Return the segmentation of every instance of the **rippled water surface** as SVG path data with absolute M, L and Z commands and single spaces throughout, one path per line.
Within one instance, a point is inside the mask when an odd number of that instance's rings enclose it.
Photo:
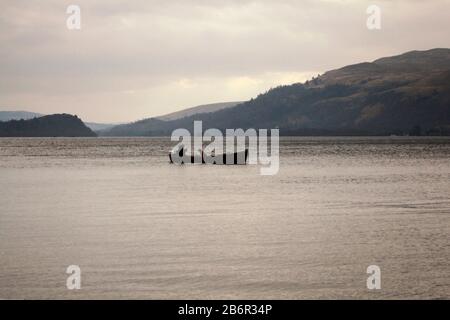
M 342 298 L 450 298 L 450 138 L 282 138 L 280 172 L 274 176 L 260 176 L 258 166 L 169 165 L 166 154 L 173 144 L 167 138 L 93 138 L 89 139 L 0 139 L 0 298 L 184 298 L 250 298 L 261 299 Z M 79 264 L 82 271 L 82 289 L 74 292 L 66 289 L 66 267 Z M 373 264 L 380 266 L 382 274 L 382 290 L 370 291 L 366 289 L 366 267 Z

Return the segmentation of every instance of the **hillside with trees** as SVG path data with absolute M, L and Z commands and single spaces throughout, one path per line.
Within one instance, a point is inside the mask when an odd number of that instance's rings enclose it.
M 13 120 L 5 122 L 0 122 L 0 137 L 93 137 L 98 136 L 90 129 L 76 116 L 65 114 L 55 114 L 27 120 Z
M 170 135 L 175 128 L 184 128 L 191 129 L 195 120 L 203 120 L 203 128 L 216 128 L 220 129 L 233 128 L 279 128 L 281 135 L 414 135 L 450 135 L 450 49 L 434 49 L 426 51 L 413 51 L 397 56 L 379 59 L 373 62 L 361 63 L 328 72 L 304 83 L 278 87 L 234 107 L 211 113 L 203 113 L 170 121 L 152 118 L 114 127 L 100 134 L 109 136 L 158 136 Z

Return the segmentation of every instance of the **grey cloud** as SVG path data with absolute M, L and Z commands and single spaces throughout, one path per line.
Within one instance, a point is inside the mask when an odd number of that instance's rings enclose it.
M 383 29 L 377 32 L 367 31 L 365 9 L 372 1 L 331 0 L 313 1 L 188 0 L 176 1 L 149 0 L 72 1 L 82 7 L 82 31 L 68 31 L 65 26 L 67 3 L 57 0 L 31 1 L 3 0 L 0 15 L 0 104 L 23 104 L 33 100 L 24 96 L 39 95 L 39 107 L 46 104 L 45 97 L 52 97 L 49 101 L 66 98 L 67 94 L 101 96 L 108 92 L 145 91 L 158 95 L 154 88 L 185 78 L 194 79 L 212 78 L 218 83 L 234 77 L 250 77 L 256 79 L 267 73 L 308 72 L 323 71 L 354 62 L 372 60 L 381 56 L 397 54 L 408 50 L 450 46 L 448 11 L 450 6 L 447 0 L 423 1 L 377 1 L 382 8 Z M 164 95 L 154 99 L 160 101 L 162 106 L 149 106 L 149 113 L 159 114 L 170 105 L 164 105 Z M 98 118 L 106 112 L 100 105 L 86 116 Z M 201 100 L 202 88 L 193 88 L 190 94 Z M 130 117 L 140 118 L 141 106 L 136 112 L 130 107 Z M 98 103 L 98 96 L 91 103 Z M 257 92 L 248 92 L 249 97 Z M 230 101 L 238 97 L 229 96 Z M 84 103 L 90 103 L 87 97 Z

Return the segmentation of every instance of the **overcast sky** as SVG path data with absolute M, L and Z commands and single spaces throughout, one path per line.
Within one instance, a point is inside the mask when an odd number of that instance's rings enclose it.
M 0 110 L 24 110 L 45 113 L 67 113 L 76 114 L 86 121 L 109 122 L 123 122 L 159 115 L 202 104 L 249 99 L 277 85 L 301 82 L 319 73 L 346 65 L 410 51 L 450 46 L 450 0 L 392 0 L 388 1 L 340 0 L 263 0 L 259 1 L 241 0 L 70 0 L 0 0 Z M 67 8 L 71 3 L 81 7 L 81 30 L 69 30 L 66 26 Z M 381 30 L 368 30 L 366 9 L 371 4 L 377 4 L 381 9 Z

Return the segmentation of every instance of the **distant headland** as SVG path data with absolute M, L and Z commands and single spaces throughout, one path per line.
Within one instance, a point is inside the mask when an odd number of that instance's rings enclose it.
M 0 137 L 95 137 L 98 135 L 85 125 L 77 116 L 66 114 L 55 114 L 53 115 L 49 115 L 26 120 L 23 119 L 19 120 L 12 120 L 4 122 L 0 122 Z

